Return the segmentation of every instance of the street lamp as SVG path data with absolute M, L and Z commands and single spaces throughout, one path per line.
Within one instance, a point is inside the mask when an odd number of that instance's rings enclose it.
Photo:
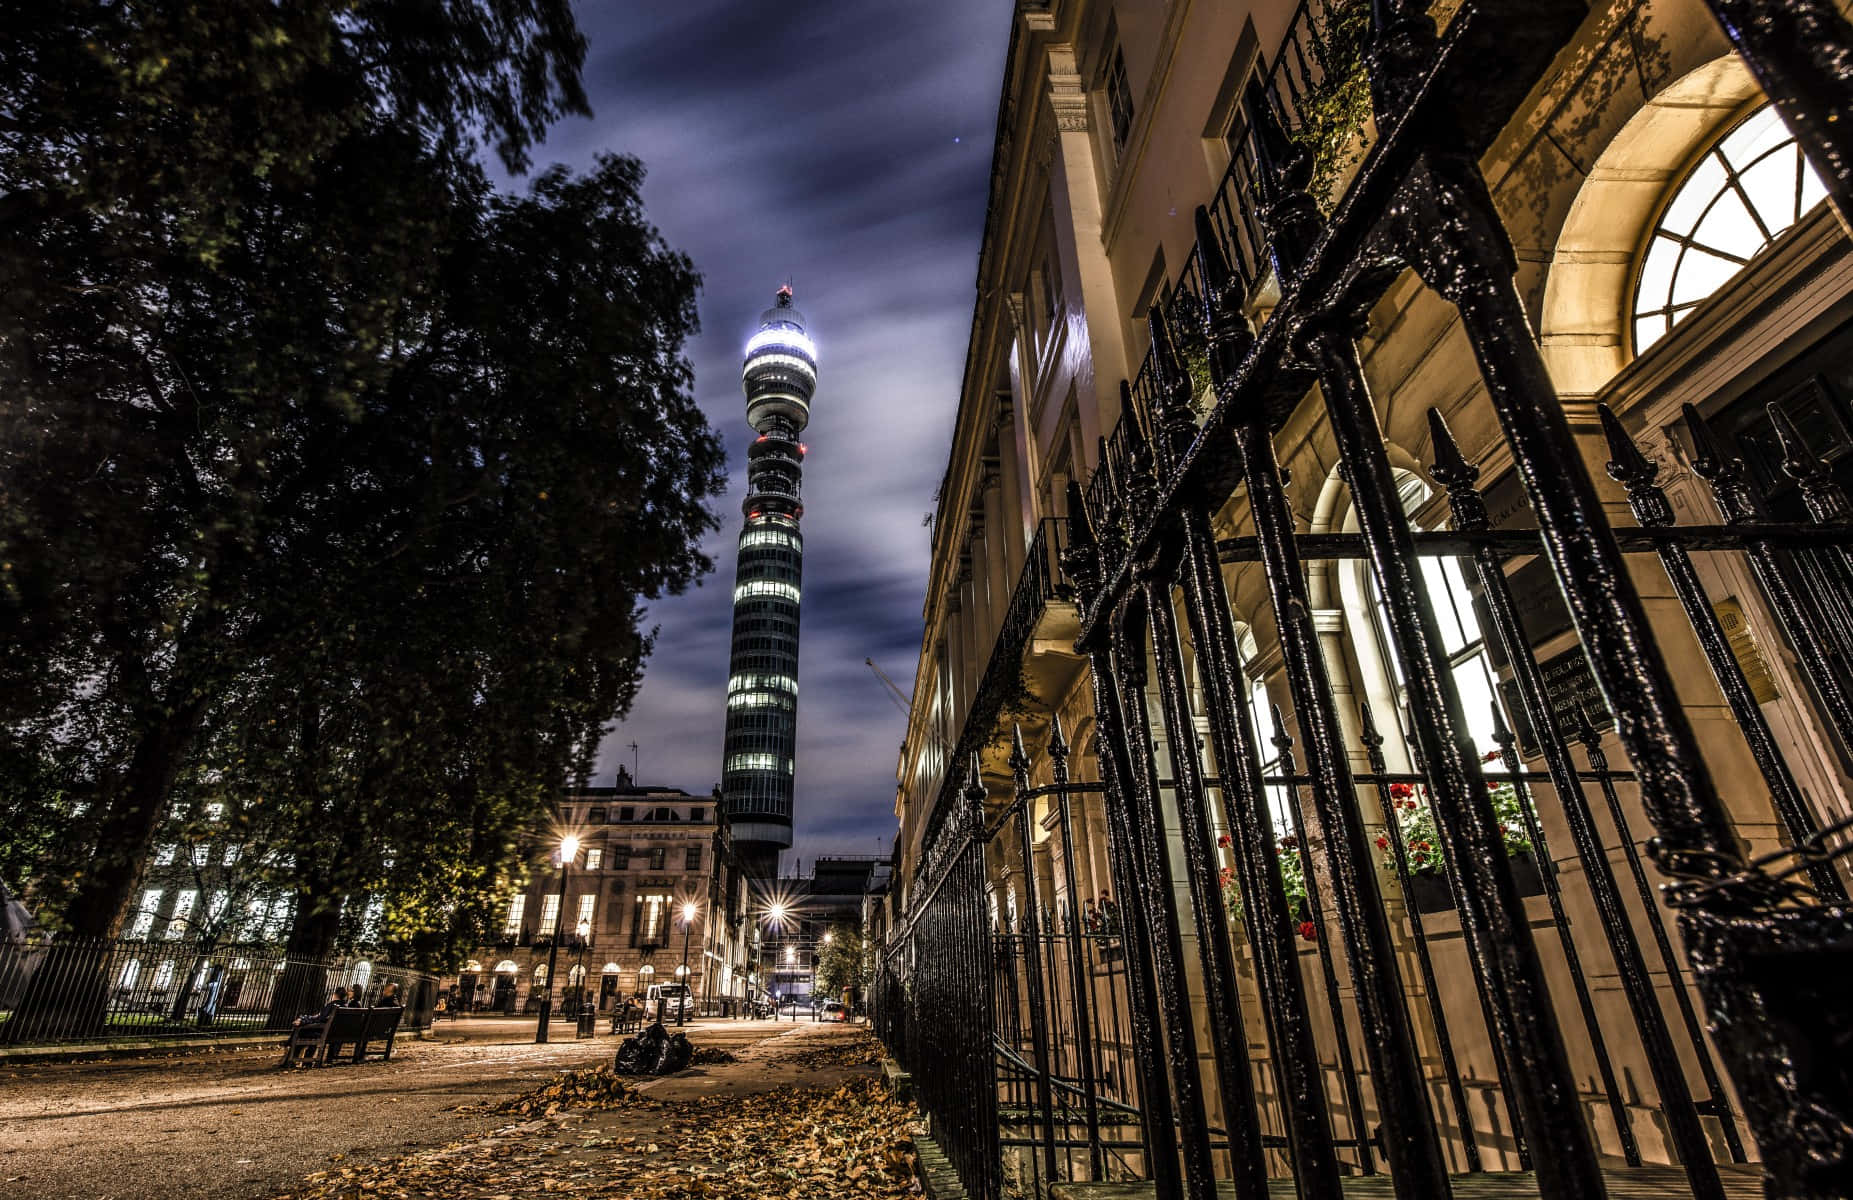
M 583 1023 L 587 1007 L 587 979 L 585 965 L 585 960 L 592 923 L 588 920 L 579 920 L 575 929 L 577 944 L 576 986 L 578 990 L 575 1000 L 575 1016 Z
M 549 946 L 545 991 L 540 1006 L 535 1043 L 542 1044 L 548 1043 L 558 945 L 561 935 L 568 877 L 571 864 L 579 849 L 579 838 L 567 833 L 560 840 L 560 879 L 558 893 L 558 907 L 555 913 L 554 927 Z
M 788 968 L 794 968 L 796 963 L 796 948 L 788 944 L 784 949 L 784 962 Z M 798 1019 L 795 998 L 792 1003 L 794 1024 Z
M 693 922 L 699 911 L 699 905 L 693 900 L 682 903 L 681 914 L 684 926 L 684 938 L 682 949 L 681 964 L 678 969 L 679 983 L 684 988 L 678 1008 L 677 1026 L 684 1025 L 687 1010 L 692 1004 L 692 990 L 689 986 L 688 953 L 689 938 Z

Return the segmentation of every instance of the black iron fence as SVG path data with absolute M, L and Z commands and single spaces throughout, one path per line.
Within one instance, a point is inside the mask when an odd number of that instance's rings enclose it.
M 164 939 L 93 941 L 29 934 L 0 940 L 0 1045 L 24 1045 L 181 1040 L 286 1030 L 297 1016 L 320 1009 L 337 987 L 345 987 L 369 1004 L 387 983 L 398 984 L 399 999 L 406 1007 L 403 1028 L 427 1028 L 438 996 L 435 977 L 361 957 L 314 962 L 284 958 L 265 945 L 216 944 Z
M 1421 3 L 1369 5 L 1375 144 L 1329 221 L 1308 193 L 1315 164 L 1285 128 L 1295 113 L 1274 72 L 1249 93 L 1245 116 L 1262 243 L 1233 265 L 1215 215 L 1200 208 L 1193 291 L 1153 311 L 1150 363 L 1086 490 L 1071 484 L 1066 571 L 1082 609 L 1111 873 L 1126 918 L 1119 930 L 1131 1098 L 1107 1091 L 1106 1039 L 1079 1050 L 1088 935 L 1045 899 L 1003 922 L 985 912 L 1009 855 L 986 872 L 985 848 L 1027 804 L 1026 756 L 1017 754 L 1015 800 L 988 826 L 977 760 L 953 820 L 939 825 L 888 960 L 882 1029 L 897 1029 L 926 1106 L 975 1197 L 1001 1195 L 1007 1146 L 1027 1187 L 1124 1170 L 1153 1180 L 1159 1197 L 1266 1196 L 1269 1175 L 1291 1174 L 1301 1197 L 1339 1200 L 1342 1175 L 1388 1171 L 1399 1196 L 1448 1197 L 1460 1172 L 1527 1167 L 1543 1197 L 1604 1197 L 1614 1176 L 1598 1145 L 1631 1167 L 1650 1128 L 1691 1196 L 1723 1200 L 1725 1175 L 1755 1147 L 1772 1198 L 1852 1195 L 1853 914 L 1847 903 L 1848 822 L 1821 818 L 1794 782 L 1691 559 L 1725 552 L 1748 565 L 1831 735 L 1853 746 L 1853 505 L 1778 412 L 1771 417 L 1811 521 L 1778 523 L 1694 411 L 1683 428 L 1687 461 L 1712 490 L 1721 523 L 1682 526 L 1620 422 L 1603 412 L 1612 476 L 1626 488 L 1637 528 L 1612 528 L 1528 326 L 1508 242 L 1476 163 L 1587 12 L 1573 0 L 1483 0 L 1463 7 L 1439 39 Z M 1472 464 L 1432 412 L 1432 477 L 1446 489 L 1454 529 L 1434 536 L 1412 530 L 1359 359 L 1356 319 L 1407 271 L 1456 307 L 1536 528 L 1494 529 Z M 1853 28 L 1824 0 L 1710 0 L 1720 22 L 1801 143 L 1844 220 L 1853 216 Z M 1308 595 L 1307 562 L 1359 559 L 1381 603 L 1404 701 L 1407 771 L 1390 770 L 1375 715 L 1341 713 Z M 1757 770 L 1783 846 L 1754 857 L 1700 747 L 1635 582 L 1646 555 L 1657 562 Z M 1422 562 L 1451 556 L 1473 582 L 1502 662 L 1494 752 L 1481 761 Z M 1298 532 L 1271 438 L 1316 386 L 1358 522 L 1356 534 Z M 1299 742 L 1276 714 L 1251 714 L 1221 564 L 1260 563 Z M 1576 644 L 1565 663 L 1540 660 L 1509 575 L 1514 555 L 1542 562 Z M 1216 406 L 1199 420 L 1192 375 L 1176 346 L 1202 342 Z M 1265 325 L 1250 326 L 1247 293 L 1264 268 L 1281 287 Z M 1254 533 L 1217 543 L 1210 518 L 1234 499 Z M 961 750 L 980 748 L 994 733 L 976 704 Z M 1108 1113 L 1138 1116 L 1139 1150 L 1130 1153 Z M 1611 766 L 1597 717 L 1608 718 L 1626 763 Z M 1419 846 L 1402 838 L 1409 803 L 1426 823 Z M 1491 1061 L 1490 1079 L 1462 1067 L 1467 1053 Z M 1616 1077 L 1624 1049 L 1645 1077 Z

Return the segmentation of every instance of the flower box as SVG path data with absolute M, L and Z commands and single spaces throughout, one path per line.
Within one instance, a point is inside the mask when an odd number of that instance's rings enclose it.
M 1455 907 L 1450 886 L 1445 876 L 1438 872 L 1424 872 L 1411 875 L 1405 890 L 1409 905 L 1418 913 L 1435 913 L 1447 911 Z M 1543 883 L 1538 865 L 1529 853 L 1512 854 L 1508 859 L 1520 899 L 1544 893 Z

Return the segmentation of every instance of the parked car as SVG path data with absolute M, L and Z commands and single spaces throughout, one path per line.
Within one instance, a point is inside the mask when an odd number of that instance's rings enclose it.
M 645 1011 L 650 1018 L 672 1023 L 681 1015 L 692 1017 L 694 1013 L 694 1000 L 688 985 L 679 983 L 651 984 L 646 993 Z
M 850 1020 L 851 1013 L 848 1006 L 840 1002 L 831 1001 L 825 1003 L 822 1007 L 820 1019 L 829 1022 L 846 1022 Z

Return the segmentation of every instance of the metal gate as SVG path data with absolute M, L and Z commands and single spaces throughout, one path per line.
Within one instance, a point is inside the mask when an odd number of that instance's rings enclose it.
M 1694 552 L 1741 554 L 1767 597 L 1830 726 L 1853 746 L 1853 505 L 1777 413 L 1772 415 L 1812 521 L 1774 522 L 1694 411 L 1686 413 L 1692 459 L 1716 498 L 1722 524 L 1677 525 L 1650 463 L 1604 409 L 1611 475 L 1625 488 L 1638 528 L 1610 527 L 1513 286 L 1513 254 L 1476 163 L 1585 10 L 1569 0 L 1489 0 L 1463 8 L 1440 39 L 1420 0 L 1374 4 L 1370 82 L 1379 138 L 1329 223 L 1306 193 L 1311 161 L 1286 135 L 1293 100 L 1278 84 L 1253 86 L 1245 103 L 1263 241 L 1199 208 L 1195 271 L 1152 317 L 1153 354 L 1087 488 L 1071 485 L 1064 569 L 1083 611 L 1077 650 L 1088 657 L 1113 880 L 1123 914 L 1112 938 L 1127 1048 L 1100 1036 L 1096 973 L 1108 947 L 1050 896 L 1002 922 L 987 912 L 985 845 L 1013 829 L 1029 859 L 1029 804 L 1040 791 L 1071 800 L 1058 728 L 1052 789 L 1032 789 L 1019 742 L 1013 798 L 988 815 L 975 762 L 961 812 L 936 829 L 908 917 L 881 964 L 879 1022 L 906 1059 L 969 1191 L 985 1199 L 1066 1179 L 1150 1178 L 1159 1196 L 1210 1200 L 1222 1178 L 1245 1200 L 1268 1196 L 1268 1177 L 1290 1175 L 1307 1200 L 1338 1200 L 1344 1175 L 1387 1173 L 1398 1197 L 1448 1197 L 1458 1176 L 1514 1167 L 1546 1198 L 1599 1198 L 1642 1157 L 1623 1107 L 1633 1082 L 1604 1075 L 1585 1093 L 1572 1073 L 1564 1039 L 1639 1043 L 1680 1193 L 1720 1200 L 1754 1143 L 1772 1197 L 1853 1196 L 1853 923 L 1843 874 L 1848 825 L 1816 826 L 1692 566 Z M 1493 529 L 1471 464 L 1432 409 L 1433 477 L 1447 489 L 1453 529 L 1420 534 L 1406 517 L 1358 354 L 1359 318 L 1405 270 L 1456 307 L 1538 528 Z M 1853 212 L 1853 32 L 1823 0 L 1710 0 L 1711 7 L 1823 178 L 1844 222 Z M 1304 564 L 1334 558 L 1362 560 L 1379 595 L 1410 708 L 1411 772 L 1389 771 L 1371 713 L 1360 714 L 1366 771 L 1356 770 L 1311 615 Z M 1747 858 L 1699 749 L 1630 572 L 1629 556 L 1658 562 L 1763 778 L 1787 847 Z M 1487 632 L 1509 662 L 1513 722 L 1492 762 L 1475 754 L 1421 560 L 1453 558 L 1484 600 Z M 1588 724 L 1557 712 L 1503 566 L 1515 554 L 1547 561 L 1628 762 L 1613 765 Z M 1382 878 L 1370 843 L 1420 788 L 1479 1009 L 1477 1021 L 1441 1011 L 1431 946 L 1400 837 Z M 1358 519 L 1357 534 L 1296 533 L 1271 437 L 1316 383 Z M 1301 743 L 1249 714 L 1222 565 L 1257 561 L 1265 575 Z M 1494 1147 L 1454 1065 L 1455 1042 L 1484 1037 L 1498 1061 Z M 1199 422 L 1178 339 L 1206 342 L 1216 408 Z M 1510 855 L 1488 788 L 1504 788 L 1536 854 L 1529 879 Z M 1559 863 L 1573 863 L 1601 920 L 1579 926 L 1566 915 Z M 1243 316 L 1243 299 L 1265 273 L 1279 280 L 1281 301 L 1258 331 Z M 1623 1162 L 1599 1161 L 1585 1095 L 1611 1110 Z M 1210 517 L 1234 495 L 1245 500 L 1254 535 L 1217 541 Z M 1623 1003 L 1604 1014 L 1584 966 L 1591 957 L 1611 961 Z M 1215 844 L 1226 836 L 1241 916 L 1232 929 Z M 1196 660 L 1209 736 L 1199 745 L 1184 652 Z M 1281 855 L 1292 854 L 1307 880 L 1305 900 L 1289 906 Z M 1548 847 L 1538 806 L 1554 806 L 1572 845 Z M 1552 915 L 1534 929 L 1520 893 L 1536 890 Z

